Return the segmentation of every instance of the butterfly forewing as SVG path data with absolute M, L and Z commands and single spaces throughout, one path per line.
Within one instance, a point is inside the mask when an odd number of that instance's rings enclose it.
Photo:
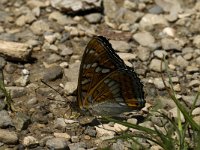
M 83 56 L 80 69 L 79 77 L 78 94 L 79 104 L 83 105 L 82 104 L 82 101 L 84 101 L 86 94 L 84 93 L 89 93 L 90 90 L 94 88 L 98 82 L 108 75 L 111 72 L 115 70 L 119 67 L 123 67 L 125 66 L 123 62 L 118 56 L 119 55 L 112 55 L 115 54 L 115 53 L 108 41 L 104 39 L 106 38 L 100 37 L 94 37 L 88 44 L 83 55 Z
M 106 38 L 99 36 L 93 38 L 88 44 L 83 55 L 82 61 L 81 63 L 79 75 L 78 92 L 78 99 L 80 108 L 85 108 L 92 107 L 96 109 L 100 108 L 99 113 L 101 109 L 107 110 L 109 112 L 112 107 L 119 108 L 122 110 L 130 108 L 134 109 L 143 107 L 145 102 L 144 99 L 143 86 L 140 81 L 135 72 L 130 68 L 126 66 L 121 58 L 116 54 L 111 45 Z M 96 105 L 99 108 L 95 108 Z M 115 113 L 117 112 L 113 111 Z

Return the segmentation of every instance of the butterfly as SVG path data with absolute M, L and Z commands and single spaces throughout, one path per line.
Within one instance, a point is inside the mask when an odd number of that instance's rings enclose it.
M 87 45 L 84 52 L 81 63 L 80 67 L 78 83 L 77 91 L 78 93 L 77 97 L 79 106 L 82 110 L 88 110 L 95 114 L 101 115 L 105 115 L 114 116 L 120 114 L 124 112 L 141 109 L 145 104 L 143 86 L 139 78 L 132 68 L 128 67 L 121 58 L 117 55 L 109 42 L 105 37 L 101 36 L 94 36 L 91 40 Z

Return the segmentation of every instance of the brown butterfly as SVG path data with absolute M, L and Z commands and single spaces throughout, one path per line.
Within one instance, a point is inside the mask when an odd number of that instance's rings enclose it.
M 90 112 L 100 115 L 109 115 L 114 116 L 124 112 L 141 109 L 145 104 L 143 88 L 143 85 L 137 75 L 132 68 L 126 66 L 122 59 L 117 55 L 111 45 L 107 39 L 101 36 L 94 36 L 88 44 L 84 52 L 80 68 L 78 84 L 78 99 L 79 107 L 82 109 L 90 110 Z

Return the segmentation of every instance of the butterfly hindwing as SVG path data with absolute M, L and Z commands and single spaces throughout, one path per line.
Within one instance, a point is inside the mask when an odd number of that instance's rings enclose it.
M 89 102 L 91 104 L 90 107 L 93 111 L 94 112 L 104 114 L 112 114 L 112 115 L 121 113 L 125 111 L 129 111 L 142 108 L 144 105 L 143 93 L 142 86 L 140 82 L 137 78 L 135 78 L 133 74 L 135 73 L 130 70 L 124 69 L 119 69 L 109 74 L 106 78 L 99 82 L 99 84 L 93 90 L 90 95 L 91 99 Z M 139 92 L 137 91 L 141 91 L 141 93 Z

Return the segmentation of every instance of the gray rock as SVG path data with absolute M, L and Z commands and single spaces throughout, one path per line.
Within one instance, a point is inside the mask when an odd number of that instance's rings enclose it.
M 92 137 L 96 137 L 96 133 L 97 133 L 95 129 L 95 128 L 88 126 L 84 132 L 84 134 L 86 134 Z
M 37 20 L 39 21 L 36 21 L 32 24 L 30 28 L 34 34 L 40 35 L 44 34 L 44 33 L 49 31 L 50 28 L 48 23 L 42 20 Z
M 44 35 L 44 39 L 49 43 L 51 44 L 55 42 L 59 35 L 57 34 L 47 34 L 49 35 Z
M 27 105 L 31 107 L 36 104 L 37 104 L 38 101 L 36 97 L 34 97 L 29 99 L 28 98 Z
M 69 56 L 73 54 L 73 50 L 69 47 L 65 47 L 67 46 L 63 44 L 59 44 L 58 47 L 59 48 L 61 52 L 60 53 L 61 56 L 68 56 L 69 54 Z
M 160 59 L 163 59 L 163 56 L 167 56 L 167 52 L 163 50 L 155 50 L 154 53 L 154 55 Z
M 69 68 L 65 69 L 64 68 L 64 73 L 65 75 L 68 79 L 68 81 L 78 82 L 78 76 L 79 72 L 80 62 L 75 62 L 74 64 L 70 64 Z
M 32 9 L 33 14 L 37 17 L 39 17 L 41 13 L 41 9 L 38 7 L 36 7 Z
M 65 122 L 65 119 L 63 118 L 57 118 L 54 122 L 54 127 L 57 129 L 65 129 L 66 125 L 67 126 Z
M 9 126 L 13 126 L 13 124 L 12 120 L 7 111 L 3 110 L 1 110 L 0 113 L 0 128 L 5 128 Z
M 192 115 L 200 115 L 200 107 L 195 108 L 192 112 Z
M 0 17 L 1 15 L 0 22 L 4 22 L 9 20 L 7 19 L 10 18 L 10 13 L 5 11 L 0 11 Z
M 56 21 L 58 24 L 63 25 L 71 24 L 75 24 L 75 21 L 63 14 L 57 11 L 53 11 L 50 15 L 49 13 L 49 18 L 47 19 L 54 21 Z
M 163 9 L 157 5 L 154 5 L 147 11 L 151 14 L 162 14 L 163 13 Z
M 174 29 L 170 27 L 165 27 L 162 32 L 163 33 L 168 36 L 170 37 L 174 37 L 175 35 L 175 29 Z
M 17 144 L 18 140 L 18 136 L 17 136 L 16 132 L 12 131 L 9 131 L 5 129 L 0 129 L 0 142 L 7 144 Z
M 2 69 L 6 64 L 6 62 L 4 58 L 2 57 L 0 57 L 0 69 Z
M 38 8 L 42 7 L 43 8 L 49 6 L 49 3 L 45 2 L 46 1 L 34 0 L 29 0 L 28 2 L 27 0 L 27 5 L 31 8 Z
M 22 76 L 18 78 L 18 79 L 14 81 L 17 86 L 21 86 L 25 87 L 30 81 L 29 75 L 22 75 Z
M 194 96 L 192 95 L 193 96 L 189 95 L 185 95 L 187 96 L 182 95 L 182 98 L 185 103 L 189 106 L 191 107 L 193 105 L 195 98 L 195 94 Z M 196 106 L 199 106 L 200 104 L 200 97 L 198 97 L 197 101 Z
M 164 84 L 161 78 L 155 78 L 153 82 L 156 88 L 158 88 L 160 90 L 166 89 L 165 88 Z
M 129 0 L 125 0 L 124 2 L 124 6 L 123 4 L 124 8 L 126 8 L 131 10 L 135 10 L 137 7 L 137 6 L 136 2 Z
M 139 12 L 134 12 L 129 10 L 125 10 L 124 12 L 123 19 L 125 23 L 132 24 L 136 23 L 136 21 L 138 21 L 143 15 L 143 13 Z
M 103 140 L 110 139 L 112 139 L 116 133 L 113 131 L 108 130 L 110 129 L 107 130 L 103 128 L 99 127 L 95 127 L 96 129 L 97 135 L 95 136 Z
M 115 1 L 113 0 L 103 0 L 104 14 L 110 19 L 114 19 L 118 16 L 116 16 L 116 12 L 118 11 L 118 7 Z
M 193 117 L 193 119 L 199 126 L 200 124 L 200 115 Z
M 40 44 L 38 40 L 30 39 L 25 42 L 31 47 L 34 47 Z
M 17 113 L 14 119 L 13 120 L 15 127 L 18 131 L 20 131 L 28 128 L 28 127 L 31 122 L 30 117 L 23 113 Z
M 163 49 L 166 50 L 176 50 L 181 51 L 182 46 L 177 42 L 172 39 L 165 38 L 161 40 L 161 44 Z
M 200 72 L 200 71 L 199 67 L 195 66 L 187 66 L 186 68 L 187 72 L 191 73 Z
M 86 20 L 90 23 L 97 23 L 101 21 L 102 15 L 99 13 L 92 13 L 84 16 Z
M 23 96 L 26 95 L 27 92 L 25 88 L 23 87 L 18 87 L 15 86 L 11 87 L 6 87 L 6 89 L 10 92 L 11 98 L 18 98 Z
M 133 118 L 131 118 L 127 120 L 127 122 L 133 124 L 137 124 L 137 119 Z
M 0 26 L 0 33 L 3 33 L 4 31 L 4 27 Z
M 53 54 L 55 53 L 51 54 L 47 59 L 47 62 L 51 64 L 54 63 L 55 63 L 61 60 L 61 56 L 57 54 Z
M 69 148 L 67 142 L 68 141 L 64 138 L 52 138 L 48 140 L 47 139 L 46 145 L 49 149 L 60 150 L 68 150 Z
M 71 136 L 71 139 L 72 143 L 76 143 L 79 142 L 79 137 L 77 136 Z
M 75 12 L 88 10 L 100 8 L 101 6 L 102 0 L 83 0 L 85 1 L 79 0 L 61 0 L 63 1 L 57 0 L 50 0 L 52 7 L 56 8 L 57 9 L 62 10 L 66 12 Z
M 55 132 L 54 135 L 56 138 L 63 138 L 67 140 L 68 142 L 70 140 L 71 136 L 69 134 L 65 133 Z
M 52 50 L 56 52 L 58 51 L 58 47 L 56 45 L 52 44 L 49 46 L 49 50 Z
M 193 57 L 192 53 L 188 53 L 183 56 L 184 59 L 189 61 L 189 59 L 190 61 Z
M 190 81 L 188 86 L 191 87 L 198 87 L 200 85 L 200 81 L 198 80 L 192 80 Z
M 79 143 L 73 143 L 68 145 L 70 150 L 86 150 L 86 143 L 82 142 L 77 142 Z
M 187 67 L 189 63 L 189 62 L 185 60 L 182 56 L 178 56 L 176 60 L 176 64 L 181 67 Z
M 125 142 L 124 144 L 122 140 L 117 140 L 117 142 L 112 144 L 111 149 L 114 150 L 124 150 L 129 149 L 125 146 Z
M 180 84 L 177 84 L 173 86 L 174 91 L 179 92 L 181 91 L 181 87 Z
M 139 46 L 137 49 L 138 49 L 137 54 L 138 58 L 143 61 L 145 61 L 149 59 L 150 57 L 150 51 L 151 53 L 150 49 L 149 49 L 146 47 Z
M 149 47 L 153 47 L 155 42 L 155 40 L 153 36 L 152 36 L 150 32 L 142 31 L 144 32 L 140 32 L 133 35 L 134 40 L 136 40 L 140 45 Z
M 68 62 L 63 62 L 58 65 L 62 68 L 68 68 L 69 66 Z
M 198 35 L 194 37 L 193 40 L 193 44 L 198 48 L 200 48 L 200 35 Z
M 199 57 L 197 59 L 196 57 L 196 62 L 200 67 L 200 57 Z
M 61 67 L 59 66 L 53 66 L 51 67 L 46 69 L 44 72 L 43 80 L 46 81 L 52 81 L 62 77 L 63 76 L 63 72 Z
M 39 143 L 37 139 L 35 137 L 31 136 L 28 136 L 24 137 L 23 141 L 22 141 L 24 146 L 26 147 L 33 148 L 39 145 Z
M 150 70 L 152 70 L 158 72 L 162 72 L 163 71 L 165 67 L 164 68 L 164 63 L 162 63 L 162 61 L 158 59 L 152 59 L 152 61 L 151 61 L 149 66 Z M 161 68 L 161 62 L 162 64 L 162 71 Z
M 178 13 L 182 11 L 181 5 L 179 1 L 177 0 L 172 1 L 168 0 L 155 0 L 156 4 L 162 8 L 165 12 L 169 12 L 169 16 L 167 17 L 169 21 L 175 21 L 177 19 L 178 15 Z
M 167 21 L 164 17 L 165 16 L 163 16 L 159 14 L 160 15 L 152 14 L 147 14 L 143 16 L 139 24 L 140 24 L 140 28 L 143 29 L 148 29 L 146 30 L 151 29 L 153 29 L 155 25 L 161 25 L 168 26 L 168 22 Z
M 92 123 L 95 119 L 95 117 L 91 116 L 82 116 L 84 117 L 79 117 L 79 123 L 82 125 L 86 125 Z
M 25 15 L 23 15 L 18 18 L 17 17 L 16 24 L 16 25 L 20 26 L 24 26 L 26 23 L 30 23 L 34 21 L 35 19 L 36 21 L 36 19 L 35 15 L 31 12 L 30 12 Z
M 179 111 L 177 107 L 173 108 L 168 111 L 172 114 L 172 118 L 173 117 L 176 119 L 178 119 L 178 115 L 177 111 Z M 181 122 L 185 122 L 185 119 L 182 113 L 180 111 L 180 118 Z
M 66 82 L 65 87 L 64 85 L 64 90 L 67 94 L 71 94 L 74 93 L 74 92 L 77 88 L 77 82 L 72 82 L 74 81 L 70 82 Z
M 139 124 L 139 125 L 144 127 L 149 128 L 151 129 L 153 124 L 151 121 L 146 121 Z
M 122 52 L 128 52 L 131 48 L 131 47 L 128 43 L 124 41 L 120 41 L 110 40 L 109 42 L 111 43 L 114 50 Z
M 161 107 L 163 108 L 167 108 L 167 109 L 171 108 L 171 109 L 175 107 L 176 107 L 176 105 L 173 100 L 172 101 L 169 97 L 163 96 L 161 97 L 159 97 L 159 99 L 161 103 Z
M 136 59 L 136 55 L 131 53 L 119 53 L 121 52 L 117 53 L 121 59 L 125 60 L 123 61 L 135 60 Z
M 17 69 L 17 65 L 11 63 L 7 63 L 5 67 L 5 71 L 10 74 L 13 74 Z

